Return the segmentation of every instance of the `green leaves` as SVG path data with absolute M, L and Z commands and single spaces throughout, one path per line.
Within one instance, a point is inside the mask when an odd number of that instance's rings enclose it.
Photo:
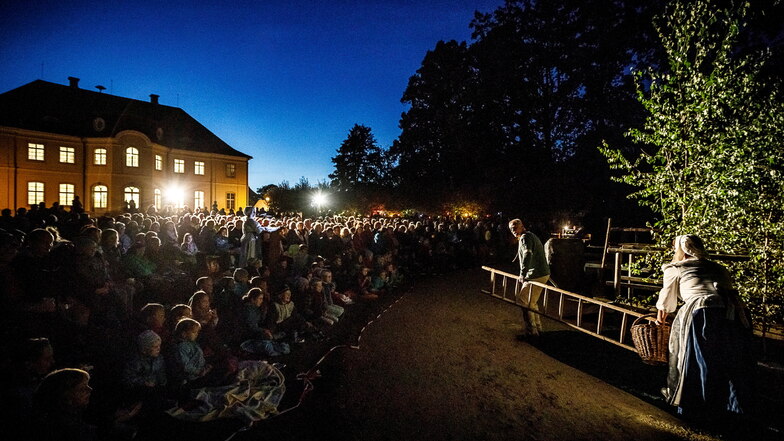
M 612 168 L 623 172 L 614 179 L 638 188 L 628 196 L 657 212 L 660 245 L 667 245 L 676 234 L 690 233 L 702 235 L 710 249 L 726 253 L 749 253 L 750 261 L 733 265 L 740 291 L 755 307 L 761 318 L 772 318 L 779 314 L 771 305 L 779 304 L 784 285 L 784 188 L 781 178 L 784 167 L 784 108 L 778 86 L 772 87 L 757 80 L 766 60 L 764 53 L 738 57 L 737 44 L 748 5 L 733 9 L 719 9 L 709 0 L 675 2 L 656 22 L 663 48 L 668 58 L 668 70 L 662 73 L 652 69 L 635 74 L 638 98 L 649 114 L 642 128 L 629 129 L 625 136 L 650 151 L 628 159 L 606 144 L 599 148 Z

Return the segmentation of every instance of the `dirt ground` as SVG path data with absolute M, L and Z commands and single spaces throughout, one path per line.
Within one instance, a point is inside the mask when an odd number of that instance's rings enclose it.
M 666 374 L 664 368 L 645 365 L 632 352 L 581 334 L 553 321 L 545 320 L 545 334 L 536 346 L 514 339 L 520 328 L 520 309 L 480 293 L 490 277 L 479 268 L 458 275 L 440 276 L 418 281 L 414 290 L 378 308 L 387 308 L 362 331 L 358 348 L 339 347 L 331 352 L 318 367 L 320 377 L 313 380 L 313 388 L 300 407 L 233 434 L 232 422 L 194 429 L 200 439 L 355 440 L 648 440 L 778 439 L 781 433 L 758 421 L 729 424 L 730 428 L 695 428 L 680 420 L 657 394 Z M 342 343 L 355 343 L 363 322 L 342 334 L 286 360 L 287 396 L 279 410 L 295 406 L 302 389 L 295 375 L 311 368 L 328 349 Z

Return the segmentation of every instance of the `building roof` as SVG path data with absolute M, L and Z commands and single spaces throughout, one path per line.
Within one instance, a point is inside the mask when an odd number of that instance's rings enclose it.
M 112 137 L 125 130 L 134 130 L 145 134 L 150 140 L 171 148 L 199 152 L 243 157 L 248 159 L 252 157 L 231 147 L 180 108 L 163 105 L 153 102 L 142 101 L 78 88 L 78 79 L 72 79 L 72 85 L 68 86 L 37 80 L 0 95 L 0 126 L 17 128 L 86 138 Z

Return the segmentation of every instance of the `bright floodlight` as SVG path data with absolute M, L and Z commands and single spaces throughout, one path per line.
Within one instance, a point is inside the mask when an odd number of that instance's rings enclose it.
M 167 201 L 178 207 L 184 205 L 184 190 L 176 185 L 173 185 L 165 189 L 164 196 Z
M 321 207 L 327 204 L 327 198 L 326 194 L 320 192 L 315 194 L 314 193 L 312 201 L 315 206 L 320 208 Z

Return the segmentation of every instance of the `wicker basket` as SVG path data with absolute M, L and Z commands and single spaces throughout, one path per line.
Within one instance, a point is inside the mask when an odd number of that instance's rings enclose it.
M 635 320 L 631 327 L 631 333 L 633 342 L 636 349 L 643 362 L 652 365 L 660 365 L 667 364 L 668 360 L 668 347 L 671 324 L 668 322 L 658 324 L 647 319 L 650 317 L 655 317 L 655 314 L 651 314 L 642 316 Z

